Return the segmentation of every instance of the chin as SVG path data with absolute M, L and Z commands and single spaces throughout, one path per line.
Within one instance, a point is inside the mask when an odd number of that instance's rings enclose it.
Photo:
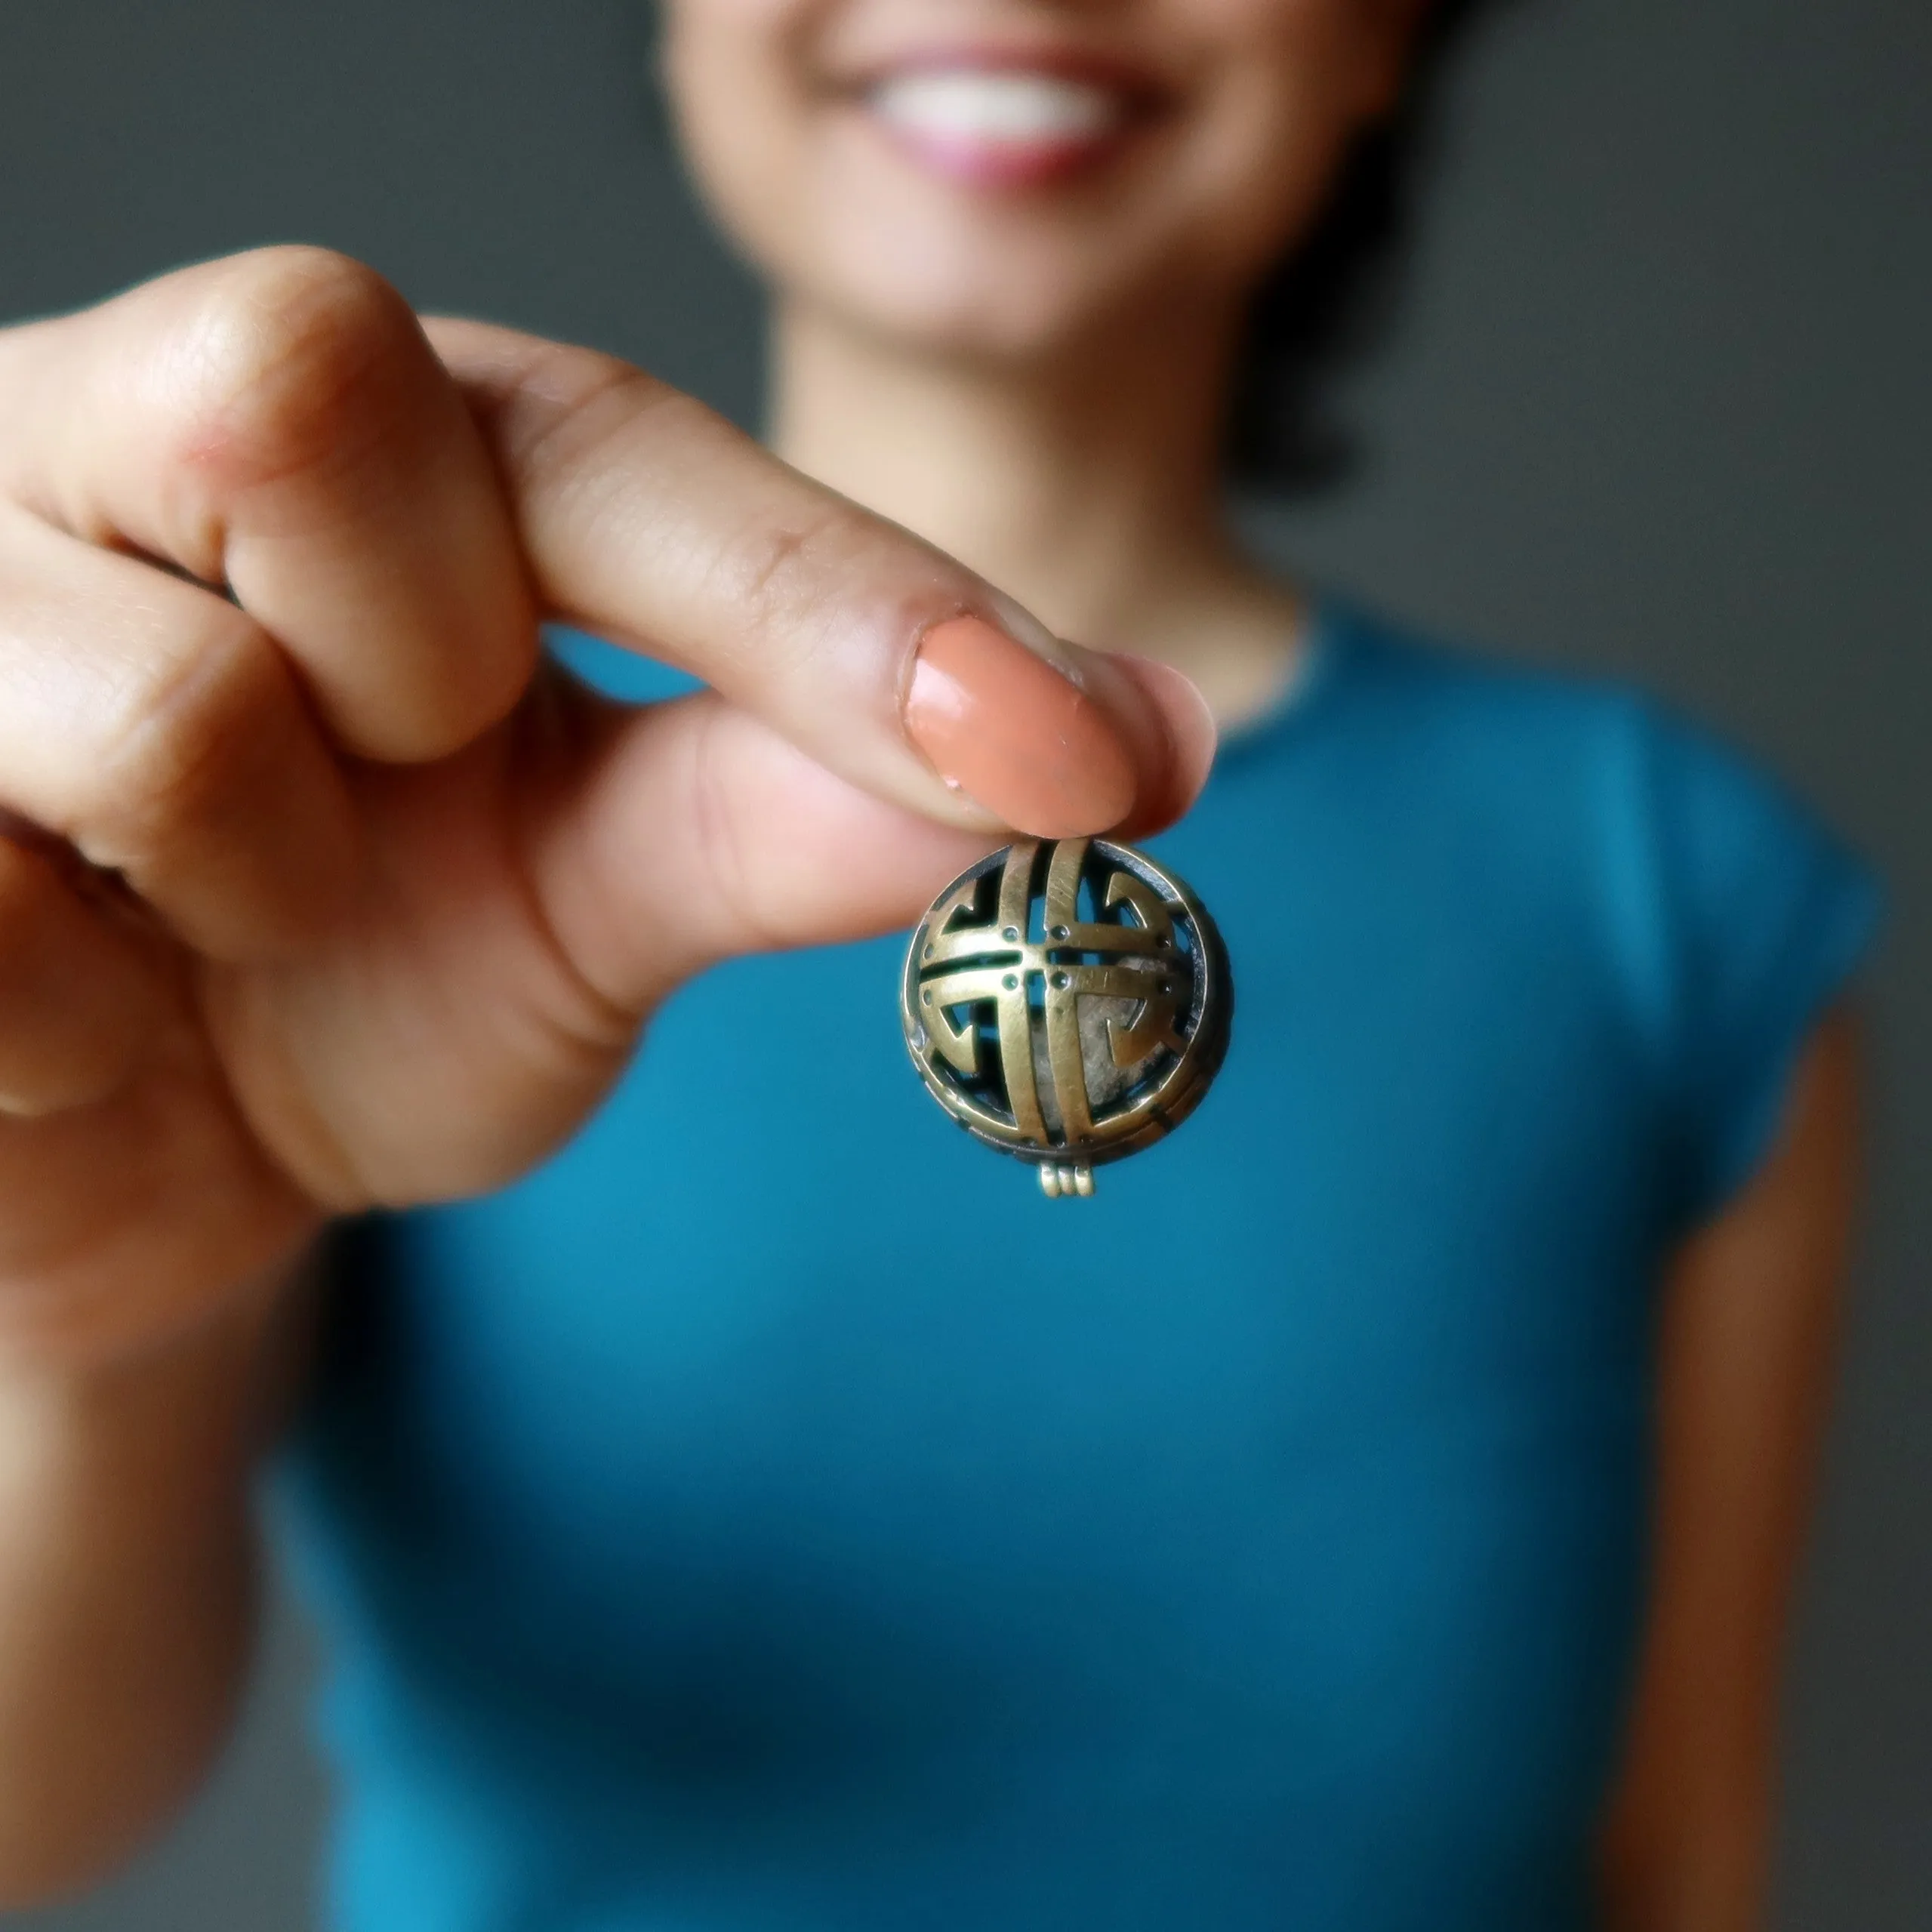
M 1006 361 L 1046 360 L 1095 342 L 1153 304 L 1173 302 L 1176 290 L 1200 282 L 1203 268 L 1168 209 L 1143 206 L 1126 183 L 1097 181 L 1017 191 L 886 174 L 874 168 L 826 170 L 784 239 L 771 236 L 766 253 L 779 282 L 845 324 L 909 347 Z
M 1093 340 L 1118 322 L 1129 298 L 1119 278 L 1043 268 L 1019 251 L 946 250 L 929 236 L 889 253 L 870 243 L 821 257 L 820 273 L 800 279 L 815 306 L 844 325 L 910 349 L 1006 362 L 1052 360 Z M 881 273 L 882 261 L 896 264 L 891 273 Z

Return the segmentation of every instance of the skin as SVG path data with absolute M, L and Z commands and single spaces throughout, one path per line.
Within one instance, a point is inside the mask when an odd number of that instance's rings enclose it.
M 555 1147 L 608 1089 L 655 1006 L 683 978 L 733 951 L 855 936 L 900 924 L 1003 828 L 1149 830 L 1184 809 L 1206 772 L 1213 716 L 1235 723 L 1274 703 L 1296 670 L 1299 601 L 1239 556 L 1219 508 L 1219 421 L 1247 291 L 1317 207 L 1347 140 L 1399 90 L 1415 0 L 678 0 L 667 9 L 666 77 L 704 190 L 775 289 L 775 462 L 685 398 L 607 359 L 469 323 L 421 323 L 368 270 L 314 251 L 273 251 L 175 275 L 81 316 L 0 337 L 0 1906 L 82 1884 L 124 1856 L 191 1791 L 228 1725 L 252 1623 L 246 1480 L 300 1362 L 300 1256 L 331 1215 L 495 1186 Z M 1651 1638 L 1605 1843 L 1606 1903 L 1625 1932 L 1741 1932 L 1760 1921 L 1783 1607 L 1813 1452 L 1854 1163 L 1850 1037 L 1833 1021 L 1806 1051 L 1776 1156 L 1663 1284 L 1659 1558 Z M 1100 62 L 1152 103 L 1132 134 L 1048 180 L 965 182 L 895 148 L 868 119 L 857 84 L 938 39 L 1006 57 Z M 559 614 L 698 670 L 716 694 L 630 716 L 535 666 L 537 615 Z M 960 618 L 1004 626 L 1069 682 L 1058 707 Z M 988 586 L 997 582 L 1062 635 L 1100 639 L 1188 673 L 1059 646 Z
M 374 274 L 337 257 L 292 249 L 186 270 L 79 316 L 0 335 L 0 1901 L 17 1905 L 82 1882 L 122 1854 L 190 1789 L 223 1730 L 248 1628 L 244 1496 L 289 1271 L 328 1218 L 365 1205 L 447 1198 L 507 1179 L 568 1135 L 621 1071 L 653 1007 L 683 978 L 732 951 L 834 939 L 910 923 L 939 885 L 1040 802 L 1031 783 L 963 795 L 920 752 L 902 716 L 926 633 L 990 617 L 1033 634 L 1017 610 L 944 555 L 790 471 L 698 405 L 610 359 L 467 323 L 423 327 Z M 1211 729 L 1185 679 L 1044 641 L 1095 728 L 1095 771 L 1064 770 L 1056 806 L 1095 827 L 1121 816 L 1149 827 L 1180 811 L 1204 776 Z M 707 676 L 715 694 L 634 715 L 535 666 L 540 609 L 642 639 Z M 978 708 L 1021 772 L 1056 760 L 1055 718 L 1002 707 L 996 685 Z
M 1056 630 L 1179 664 L 1231 723 L 1270 704 L 1292 675 L 1297 607 L 1292 592 L 1245 560 L 1225 527 L 1219 487 L 1223 404 L 1253 285 L 1317 211 L 1351 135 L 1394 101 L 1418 0 L 1175 0 L 1065 8 L 915 0 L 689 0 L 667 7 L 664 66 L 685 145 L 714 212 L 769 280 L 774 297 L 775 445 L 790 461 L 1015 584 Z M 978 192 L 908 163 L 853 98 L 865 78 L 934 48 L 1122 68 L 1154 103 L 1119 154 L 1040 191 Z

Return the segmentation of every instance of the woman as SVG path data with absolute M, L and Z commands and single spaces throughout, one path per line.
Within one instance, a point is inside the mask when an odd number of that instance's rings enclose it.
M 1761 1922 L 1776 1656 L 1847 1215 L 1853 1105 L 1840 991 L 1870 923 L 1866 881 L 1773 784 L 1632 695 L 1487 668 L 1271 582 L 1240 559 L 1218 505 L 1227 401 L 1256 289 L 1311 233 L 1351 147 L 1394 111 L 1425 21 L 1419 0 L 676 0 L 665 64 L 689 153 L 719 216 L 775 285 L 775 445 L 809 483 L 632 370 L 473 323 L 415 323 L 366 271 L 299 251 L 214 264 L 2 340 L 0 1075 L 5 1301 L 0 1413 L 0 1897 L 26 1899 L 97 1871 L 177 1801 L 225 1728 L 248 1625 L 247 1484 L 270 1417 L 302 1402 L 279 1514 L 336 1650 L 325 1727 L 344 1781 L 330 1910 L 341 1927 L 1199 1926 L 1742 1928 Z M 1075 1207 L 1049 1204 L 932 1114 L 894 1037 L 894 939 L 763 957 L 894 928 L 1006 831 L 1153 834 L 1201 798 L 1163 846 L 1222 921 L 1244 1003 L 1229 1067 L 1198 1119 Z M 540 612 L 681 664 L 710 692 L 631 710 L 537 661 Z M 357 1224 L 312 1336 L 295 1262 L 331 1224 Z

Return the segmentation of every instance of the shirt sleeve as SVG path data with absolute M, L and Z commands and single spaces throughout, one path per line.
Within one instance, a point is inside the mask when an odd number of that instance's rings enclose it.
M 1786 784 L 1752 761 L 1684 719 L 1646 705 L 1643 738 L 1644 840 L 1653 863 L 1653 906 L 1664 1095 L 1671 1125 L 1674 1218 L 1685 1228 L 1710 1219 L 1744 1188 L 1771 1151 L 1798 1058 L 1819 1020 L 1845 988 L 1873 941 L 1881 907 L 1875 877 Z

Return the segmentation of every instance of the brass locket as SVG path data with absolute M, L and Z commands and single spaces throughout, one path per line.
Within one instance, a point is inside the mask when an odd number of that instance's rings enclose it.
M 1222 1062 L 1228 1040 L 1234 996 L 1225 950 L 1213 921 L 1185 882 L 1140 851 L 1102 838 L 1018 841 L 969 868 L 939 895 L 912 935 L 902 980 L 901 1015 L 907 1047 L 930 1092 L 959 1123 L 981 1142 L 1034 1166 L 1049 1198 L 1092 1194 L 1094 1168 L 1139 1151 L 1169 1133 L 1198 1105 Z

